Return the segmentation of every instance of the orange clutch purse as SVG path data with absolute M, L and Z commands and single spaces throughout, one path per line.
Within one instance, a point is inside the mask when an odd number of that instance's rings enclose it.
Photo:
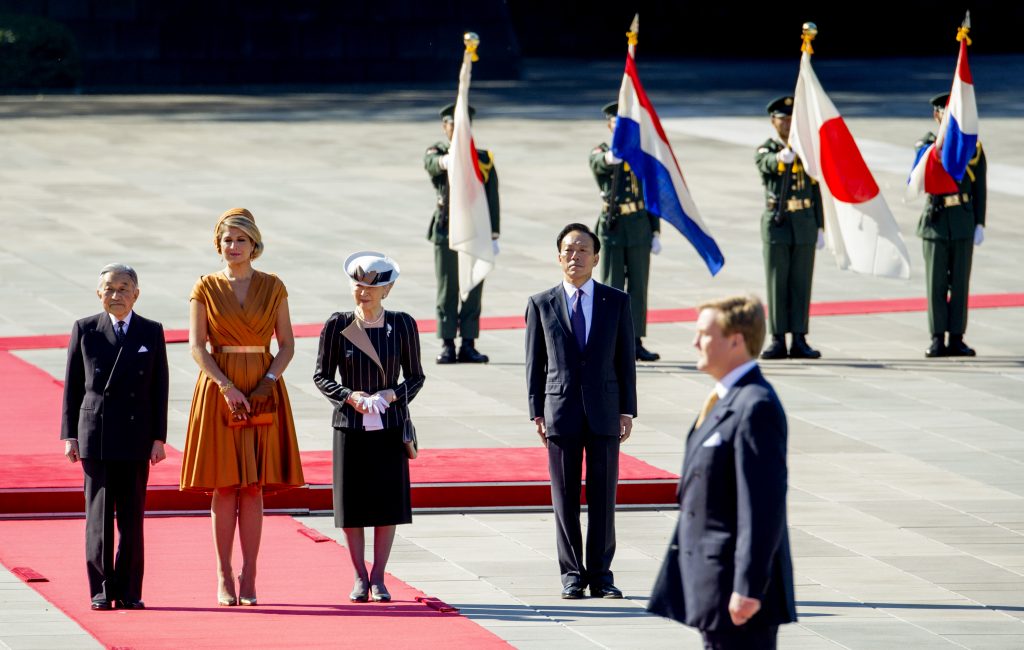
M 273 425 L 274 421 L 274 414 L 270 412 L 260 413 L 261 414 L 251 415 L 245 419 L 239 420 L 229 419 L 228 426 L 231 428 L 239 428 L 249 426 L 260 426 Z

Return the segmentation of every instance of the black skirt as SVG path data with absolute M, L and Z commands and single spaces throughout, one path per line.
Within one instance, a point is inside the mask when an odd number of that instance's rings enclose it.
M 384 526 L 412 523 L 408 459 L 402 437 L 402 428 L 396 427 L 372 431 L 334 428 L 333 455 L 333 498 L 335 526 L 341 528 Z

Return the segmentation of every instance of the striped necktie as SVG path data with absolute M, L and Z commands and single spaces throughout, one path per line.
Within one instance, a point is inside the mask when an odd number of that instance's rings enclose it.
M 125 325 L 125 321 L 118 321 L 117 325 L 116 334 L 117 340 L 119 345 L 123 346 L 126 336 Z

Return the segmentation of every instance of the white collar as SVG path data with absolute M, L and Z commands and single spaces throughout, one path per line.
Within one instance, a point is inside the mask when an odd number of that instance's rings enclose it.
M 112 314 L 108 313 L 112 325 L 116 331 L 118 322 L 123 321 L 126 332 L 129 327 L 131 319 L 134 311 L 130 311 L 122 320 L 118 318 Z
M 591 278 L 579 288 L 585 295 L 593 298 L 595 281 Z M 577 287 L 571 283 L 563 279 L 562 283 L 563 289 L 568 297 L 572 297 L 577 291 Z
M 736 367 L 715 383 L 715 390 L 718 395 L 719 399 L 724 398 L 732 387 L 745 375 L 754 368 L 757 367 L 757 361 L 753 359 Z

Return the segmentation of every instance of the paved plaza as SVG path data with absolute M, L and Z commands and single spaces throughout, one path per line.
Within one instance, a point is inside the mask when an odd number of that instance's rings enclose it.
M 287 285 L 293 323 L 317 323 L 352 304 L 340 263 L 360 248 L 386 251 L 400 262 L 403 274 L 385 307 L 434 318 L 433 250 L 425 238 L 435 196 L 422 165 L 422 151 L 442 136 L 435 110 L 455 96 L 452 87 L 340 89 L 326 94 L 0 97 L 0 336 L 66 333 L 75 319 L 96 312 L 95 273 L 111 260 L 132 264 L 141 277 L 138 311 L 172 329 L 187 328 L 189 290 L 200 275 L 219 269 L 211 233 L 218 214 L 235 205 L 253 210 L 267 248 L 256 267 L 279 275 Z M 800 622 L 781 629 L 781 649 L 1012 649 L 1024 646 L 1024 308 L 972 309 L 965 339 L 979 352 L 975 359 L 924 359 L 929 337 L 924 312 L 812 317 L 809 341 L 824 354 L 820 361 L 762 363 L 789 415 L 789 517 Z M 451 604 L 518 648 L 699 648 L 699 636 L 679 625 L 645 614 L 644 606 L 678 513 L 671 510 L 620 511 L 614 581 L 627 595 L 622 601 L 561 601 L 551 512 L 420 514 L 399 532 L 389 569 L 396 577 Z M 599 107 L 616 96 L 621 65 L 533 62 L 524 82 L 482 84 L 471 93 L 478 111 L 474 140 L 494 152 L 502 205 L 501 254 L 484 290 L 484 316 L 522 315 L 527 297 L 559 281 L 554 237 L 565 222 L 596 222 L 600 198 L 586 162 L 590 148 L 609 137 Z M 743 64 L 639 64 L 701 213 L 725 253 L 726 267 L 713 279 L 682 235 L 665 225 L 663 253 L 652 262 L 650 309 L 690 308 L 703 299 L 741 292 L 765 293 L 758 222 L 764 201 L 752 153 L 772 132 L 762 106 L 795 82 L 795 60 L 754 71 Z M 927 99 L 948 87 L 954 60 L 869 63 L 908 73 L 906 85 L 858 83 L 867 63 L 826 66 L 818 72 L 858 142 L 903 232 L 913 263 L 910 281 L 873 278 L 840 271 L 827 251 L 816 259 L 814 302 L 923 297 L 922 245 L 914 233 L 922 203 L 901 200 L 915 140 L 933 127 Z M 411 407 L 424 447 L 526 447 L 539 443 L 526 411 L 522 330 L 484 331 L 477 346 L 492 358 L 488 366 L 435 366 L 437 340 L 424 334 L 425 386 Z M 1018 86 L 1024 58 L 1006 58 L 974 64 L 983 142 L 990 162 L 986 242 L 975 251 L 971 294 L 1023 292 L 1024 102 Z M 663 360 L 638 367 L 639 417 L 624 451 L 665 470 L 680 471 L 684 437 L 712 383 L 694 368 L 693 323 L 652 324 L 644 344 Z M 0 568 L 0 648 L 99 648 L 95 640 L 15 577 Z M 302 450 L 330 448 L 330 408 L 311 382 L 317 339 L 304 337 L 286 374 Z M 183 344 L 171 345 L 170 444 L 181 449 L 196 368 Z M 64 350 L 35 350 L 17 354 L 61 378 Z M 745 74 L 758 82 L 745 89 L 721 83 L 704 93 L 693 90 L 700 79 L 737 79 Z M 302 523 L 340 539 L 329 517 L 303 517 Z M 349 593 L 350 575 L 307 577 L 337 580 L 339 602 Z M 213 575 L 196 581 L 214 596 Z M 63 452 L 55 429 L 53 453 Z

